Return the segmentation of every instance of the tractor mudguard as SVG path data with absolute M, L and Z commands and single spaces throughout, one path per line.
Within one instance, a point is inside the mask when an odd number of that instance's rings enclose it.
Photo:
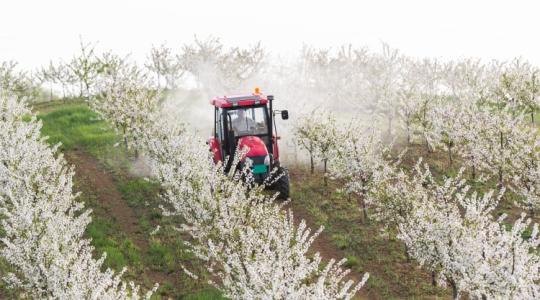
M 215 137 L 214 139 L 213 137 L 209 139 L 207 143 L 209 146 L 210 150 L 213 154 L 214 162 L 216 163 L 220 161 L 222 161 L 222 156 L 219 142 Z

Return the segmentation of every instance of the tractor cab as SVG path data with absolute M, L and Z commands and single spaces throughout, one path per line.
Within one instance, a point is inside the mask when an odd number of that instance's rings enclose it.
M 226 161 L 225 171 L 231 168 L 232 160 L 238 148 L 246 152 L 245 157 L 242 157 L 240 164 L 244 165 L 249 159 L 252 174 L 256 182 L 275 181 L 272 186 L 280 192 L 280 198 L 287 198 L 289 193 L 288 171 L 280 164 L 279 155 L 278 138 L 274 121 L 276 113 L 281 114 L 283 120 L 289 119 L 287 110 L 273 111 L 273 95 L 264 96 L 257 88 L 254 93 L 249 95 L 224 96 L 214 98 L 210 102 L 214 107 L 214 131 L 209 143 L 215 162 Z M 268 176 L 276 176 L 280 177 L 274 180 Z

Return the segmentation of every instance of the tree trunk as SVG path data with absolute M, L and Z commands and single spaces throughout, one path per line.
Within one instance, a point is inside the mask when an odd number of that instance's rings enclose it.
M 389 116 L 388 121 L 388 136 L 391 137 L 392 135 L 392 116 Z
M 324 185 L 326 188 L 327 184 L 327 159 L 325 159 L 323 160 L 324 168 Z
M 89 83 L 85 83 L 86 91 L 86 97 L 89 101 L 90 97 Z
M 426 148 L 429 154 L 430 153 L 432 152 L 432 150 L 428 140 L 426 132 L 425 133 L 425 130 L 423 134 L 426 147 Z
M 126 152 L 128 152 L 129 148 L 128 150 L 128 141 L 126 133 L 126 129 L 125 127 L 121 128 L 123 129 L 123 136 L 124 144 Z
M 499 183 L 502 187 L 503 181 L 503 172 L 502 165 L 500 165 L 499 168 Z M 500 132 L 500 149 L 501 155 L 504 145 L 504 137 L 502 132 Z
M 363 215 L 363 223 L 368 223 L 369 219 L 368 218 L 367 207 L 365 201 L 364 197 L 363 199 L 362 197 L 361 202 L 362 209 Z
M 433 271 L 431 273 L 431 282 L 432 286 L 436 287 L 437 285 L 436 277 L 436 273 L 437 272 Z
M 62 85 L 62 94 L 63 102 L 65 103 L 67 102 L 66 97 L 66 89 L 65 85 Z
M 449 145 L 448 150 L 449 166 L 452 167 L 453 165 L 452 150 L 451 145 L 450 147 Z
M 294 154 L 295 164 L 298 165 L 298 148 L 296 144 L 296 143 L 293 144 L 294 148 Z
M 409 253 L 409 250 L 406 244 L 405 246 L 405 252 L 406 260 L 409 264 L 411 261 L 411 257 Z
M 410 145 L 411 141 L 410 127 L 407 123 L 407 144 Z
M 458 300 L 459 299 L 458 296 L 458 292 L 456 283 L 452 280 L 450 280 L 450 285 L 452 289 L 452 293 L 453 297 L 454 300 Z
M 310 170 L 312 175 L 314 172 L 314 161 L 313 156 L 314 155 L 310 154 Z

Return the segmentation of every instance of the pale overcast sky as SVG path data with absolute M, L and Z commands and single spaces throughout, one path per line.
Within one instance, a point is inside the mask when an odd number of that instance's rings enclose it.
M 461 0 L 443 1 L 339 1 L 286 1 L 278 0 L 256 1 L 233 0 L 223 1 L 167 1 L 163 0 L 143 1 L 133 0 L 129 1 L 97 0 L 92 1 L 60 0 L 43 1 L 37 0 L 0 0 L 0 61 L 14 59 L 20 62 L 22 67 L 32 67 L 47 63 L 51 59 L 68 58 L 76 51 L 80 34 L 85 41 L 99 41 L 99 49 L 111 49 L 121 53 L 131 53 L 136 59 L 143 59 L 152 44 L 159 44 L 165 41 L 171 46 L 177 46 L 192 41 L 194 35 L 205 37 L 209 35 L 220 37 L 224 43 L 231 45 L 247 45 L 260 41 L 273 53 L 295 54 L 304 43 L 320 47 L 338 46 L 346 43 L 378 49 L 383 41 L 409 55 L 448 58 L 470 56 L 488 59 L 496 58 L 506 59 L 521 55 L 540 66 L 540 5 L 532 1 L 465 1 Z

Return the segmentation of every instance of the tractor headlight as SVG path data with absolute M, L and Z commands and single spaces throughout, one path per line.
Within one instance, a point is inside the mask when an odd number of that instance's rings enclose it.
M 266 155 L 264 159 L 264 165 L 269 166 L 270 164 L 270 156 L 268 155 Z

